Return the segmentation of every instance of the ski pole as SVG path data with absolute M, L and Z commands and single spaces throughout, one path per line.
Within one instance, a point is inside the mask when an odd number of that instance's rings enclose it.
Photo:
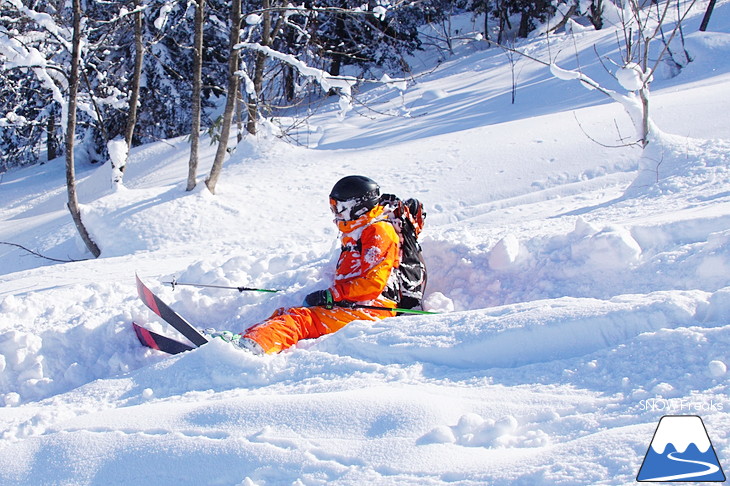
M 440 314 L 437 312 L 427 311 L 421 310 L 401 308 L 393 308 L 382 306 L 367 305 L 363 304 L 359 304 L 343 301 L 333 302 L 333 306 L 348 308 L 365 309 L 380 310 L 391 311 L 399 313 L 403 313 L 423 315 L 433 315 Z
M 234 289 L 240 291 L 238 292 L 251 291 L 273 293 L 280 292 L 280 290 L 255 288 L 240 286 L 228 286 L 214 285 L 191 283 L 184 283 L 178 282 L 174 279 L 171 281 L 162 283 L 167 284 L 171 284 L 173 291 L 176 286 L 190 286 L 203 288 Z
M 399 313 L 415 314 L 420 315 L 435 315 L 440 313 L 428 311 L 413 309 L 399 308 L 398 307 L 392 308 L 383 306 L 379 306 L 360 304 L 344 301 L 332 302 L 333 306 L 348 308 L 366 309 L 377 310 L 391 311 Z M 202 284 L 190 283 L 182 283 L 175 280 L 168 282 L 162 282 L 165 284 L 170 284 L 174 290 L 175 286 L 191 286 L 205 288 L 234 289 L 240 292 L 249 291 L 253 291 L 273 293 L 280 292 L 281 290 L 244 287 L 226 286 Z

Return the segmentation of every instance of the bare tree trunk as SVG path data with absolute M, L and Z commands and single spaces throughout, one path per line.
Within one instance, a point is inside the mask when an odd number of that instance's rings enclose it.
M 55 110 L 51 108 L 48 118 L 47 122 L 46 131 L 47 141 L 46 139 L 47 153 L 47 159 L 49 162 L 57 157 L 57 153 L 56 150 L 57 148 L 55 136 Z
M 708 5 L 704 16 L 700 26 L 699 30 L 703 32 L 707 29 L 709 21 L 715 5 L 716 4 L 716 0 L 710 0 L 709 4 Z
M 77 100 L 79 81 L 80 48 L 81 40 L 81 7 L 80 0 L 73 0 L 73 33 L 72 50 L 71 71 L 69 81 L 68 117 L 66 135 L 66 170 L 68 201 L 68 209 L 84 243 L 92 254 L 97 258 L 101 253 L 100 249 L 91 238 L 81 219 L 81 215 L 76 192 L 74 160 L 74 140 L 76 125 Z
M 293 67 L 287 64 L 284 68 L 284 93 L 287 101 L 292 101 L 295 96 L 295 75 Z
M 341 72 L 342 66 L 345 59 L 345 53 L 335 51 L 333 54 L 333 60 L 330 69 L 330 74 L 334 76 L 339 76 Z M 344 14 L 336 14 L 335 29 L 334 33 L 337 39 L 344 39 L 347 35 Z M 451 34 L 450 29 L 444 28 L 446 40 L 449 46 L 449 51 L 452 52 L 451 41 Z M 442 26 L 446 22 L 450 22 L 452 17 L 448 14 L 442 22 Z
M 649 105 L 650 101 L 650 97 L 648 87 L 644 87 L 639 90 L 640 97 L 642 104 L 642 125 L 641 129 L 642 135 L 640 141 L 643 149 L 650 143 L 650 134 L 651 126 L 650 109 Z
M 191 147 L 189 163 L 188 179 L 186 190 L 191 191 L 195 188 L 196 182 L 199 153 L 199 139 L 201 120 L 201 101 L 202 79 L 204 19 L 205 0 L 197 0 L 195 23 L 193 70 L 192 107 L 191 140 Z
M 504 37 L 505 31 L 507 28 L 511 29 L 511 24 L 509 20 L 508 9 L 506 2 L 503 0 L 498 2 L 496 7 L 498 12 L 499 24 L 498 31 L 499 29 L 497 43 L 501 44 Z
M 229 45 L 228 86 L 227 98 L 222 121 L 221 134 L 214 161 L 209 177 L 205 181 L 207 186 L 211 193 L 215 194 L 215 189 L 222 167 L 225 157 L 228 152 L 228 144 L 233 115 L 235 109 L 239 80 L 237 74 L 239 63 L 239 54 L 235 47 L 239 40 L 240 34 L 241 12 L 241 0 L 234 0 L 232 3 L 231 16 L 231 28 Z
M 143 16 L 141 8 L 141 0 L 135 0 L 134 5 L 136 10 L 134 14 L 135 32 L 135 61 L 133 73 L 129 90 L 129 108 L 124 134 L 124 142 L 123 151 L 118 149 L 117 147 L 121 148 L 121 141 L 117 140 L 107 142 L 110 154 L 110 160 L 112 167 L 112 182 L 115 186 L 123 183 L 123 176 L 130 151 L 137 119 L 144 51 L 142 39 Z M 107 140 L 106 132 L 103 127 L 103 123 L 99 123 L 104 133 Z M 98 119 L 102 120 L 100 114 Z
M 252 77 L 254 92 L 248 95 L 248 119 L 246 127 L 248 133 L 254 135 L 257 133 L 258 111 L 263 89 L 263 81 L 266 59 L 266 54 L 258 51 L 255 56 L 254 72 Z M 262 37 L 261 44 L 265 46 L 271 45 L 272 41 L 272 36 L 277 34 L 272 32 L 271 13 L 270 9 L 271 5 L 271 0 L 263 0 L 263 8 Z
M 248 133 L 255 135 L 257 131 L 257 126 L 259 114 L 259 107 L 264 106 L 263 93 L 263 86 L 267 55 L 261 51 L 257 51 L 255 57 L 254 71 L 252 79 L 254 93 L 248 93 L 248 119 L 246 128 Z M 280 33 L 285 20 L 285 16 L 280 16 L 276 24 L 272 24 L 271 12 L 272 0 L 263 0 L 262 7 L 262 36 L 260 44 L 263 46 L 271 46 L 276 38 Z
M 556 24 L 553 28 L 550 29 L 550 32 L 558 31 L 560 29 L 564 27 L 576 12 L 578 8 L 577 3 L 573 3 L 575 4 L 571 5 L 568 11 L 564 16 L 562 20 Z
M 593 0 L 590 7 L 588 17 L 596 30 L 601 30 L 603 26 L 603 13 L 604 9 L 603 0 Z
M 254 93 L 250 93 L 248 97 L 248 119 L 246 127 L 248 134 L 255 135 L 257 131 L 258 113 L 258 108 L 263 85 L 263 78 L 266 56 L 263 52 L 256 52 L 255 56 L 254 75 L 252 80 L 254 87 Z
M 526 38 L 529 33 L 530 27 L 530 19 L 531 19 L 530 15 L 527 11 L 523 11 L 521 16 L 520 23 L 517 36 L 521 38 Z
M 246 103 L 243 98 L 243 94 L 239 88 L 239 96 L 237 96 L 235 114 L 237 131 L 236 144 L 240 143 L 243 139 L 243 118 L 244 106 Z
M 129 111 L 125 133 L 125 140 L 129 151 L 131 149 L 133 136 L 137 118 L 141 79 L 144 54 L 144 49 L 142 37 L 143 33 L 143 14 L 140 8 L 141 4 L 141 0 L 135 0 L 135 9 L 137 9 L 134 15 L 135 29 L 135 61 L 134 70 L 130 91 Z M 124 165 L 119 171 L 124 172 Z

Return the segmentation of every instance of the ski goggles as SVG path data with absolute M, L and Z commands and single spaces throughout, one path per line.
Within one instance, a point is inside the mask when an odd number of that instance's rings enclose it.
M 334 215 L 336 221 L 350 221 L 359 218 L 377 205 L 380 196 L 372 191 L 362 196 L 343 201 L 330 197 L 330 208 Z
M 335 217 L 335 220 L 345 221 L 349 220 L 351 210 L 353 206 L 353 201 L 340 201 L 333 198 L 329 199 L 330 204 L 330 208 Z

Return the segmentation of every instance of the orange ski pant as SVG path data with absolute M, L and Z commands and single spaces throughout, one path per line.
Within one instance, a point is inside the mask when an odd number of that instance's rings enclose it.
M 372 321 L 394 316 L 395 312 L 382 310 L 360 309 L 354 309 L 338 307 L 327 309 L 323 307 L 297 307 L 288 309 L 284 308 L 278 309 L 267 319 L 251 327 L 244 333 L 243 337 L 250 338 L 259 344 L 266 353 L 276 353 L 292 346 L 302 339 L 308 339 L 317 338 L 337 331 L 349 323 L 356 320 L 368 320 Z

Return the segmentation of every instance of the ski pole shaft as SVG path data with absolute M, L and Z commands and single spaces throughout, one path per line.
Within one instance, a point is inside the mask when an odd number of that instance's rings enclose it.
M 334 305 L 339 307 L 352 308 L 364 309 L 379 310 L 391 311 L 399 313 L 403 313 L 423 315 L 433 315 L 440 314 L 437 312 L 428 311 L 413 309 L 397 308 L 393 308 L 382 306 L 377 306 L 361 304 L 350 303 L 340 302 L 334 302 Z
M 280 292 L 280 290 L 255 288 L 240 286 L 231 286 L 211 285 L 207 284 L 187 283 L 181 283 L 174 280 L 167 282 L 162 282 L 165 284 L 170 284 L 174 290 L 176 286 L 190 286 L 202 288 L 214 288 L 223 289 L 238 290 L 239 292 L 250 291 L 273 293 Z

